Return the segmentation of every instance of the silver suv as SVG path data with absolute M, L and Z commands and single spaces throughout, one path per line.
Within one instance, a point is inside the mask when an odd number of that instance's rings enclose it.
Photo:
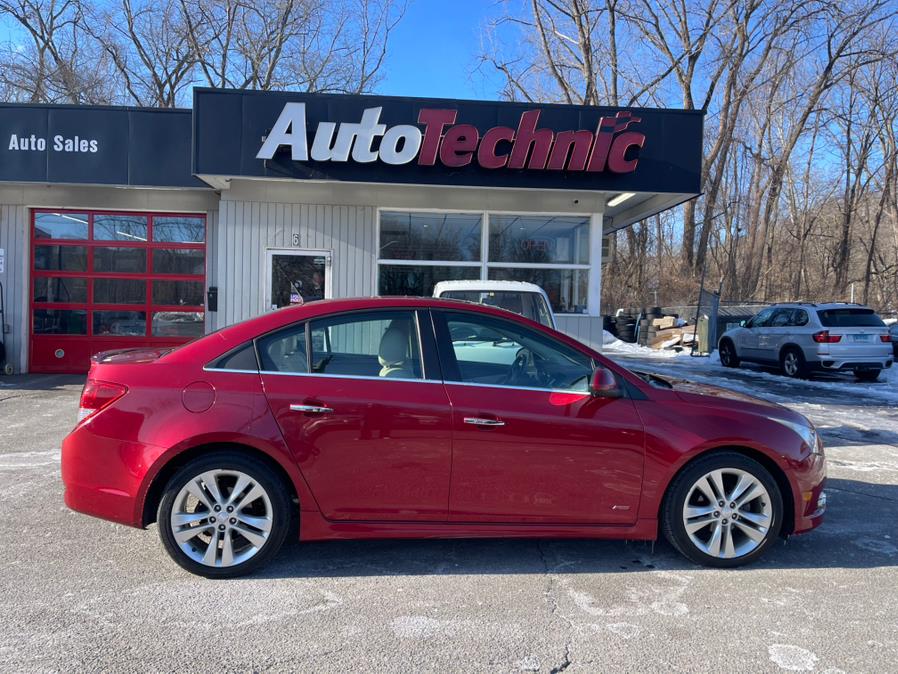
M 872 309 L 861 305 L 841 303 L 813 304 L 796 303 L 774 305 L 763 310 L 743 325 L 729 330 L 722 335 L 718 344 L 721 363 L 728 367 L 737 367 L 743 361 L 765 364 L 777 364 L 785 375 L 791 377 L 806 377 L 813 371 L 853 371 L 857 378 L 864 381 L 875 381 L 883 369 L 891 367 L 894 359 L 888 328 Z

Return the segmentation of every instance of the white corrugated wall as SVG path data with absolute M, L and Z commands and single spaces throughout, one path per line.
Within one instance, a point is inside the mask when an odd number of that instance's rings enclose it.
M 27 320 L 28 270 L 27 253 L 29 249 L 26 236 L 26 210 L 24 206 L 11 204 L 0 204 L 0 247 L 4 252 L 4 271 L 0 275 L 0 281 L 3 287 L 3 296 L 5 307 L 4 323 L 10 327 L 10 332 L 4 334 L 7 362 L 13 364 L 16 372 L 25 370 L 25 351 L 23 341 L 24 331 L 23 326 Z
M 266 250 L 270 248 L 323 250 L 333 252 L 333 266 L 331 270 L 332 297 L 368 296 L 373 294 L 376 237 L 375 208 L 370 206 L 325 205 L 222 200 L 217 221 L 210 229 L 208 284 L 219 288 L 218 311 L 212 314 L 211 328 L 216 329 L 261 313 L 265 307 L 264 297 L 268 289 L 265 277 Z M 299 234 L 299 246 L 293 246 L 293 234 Z

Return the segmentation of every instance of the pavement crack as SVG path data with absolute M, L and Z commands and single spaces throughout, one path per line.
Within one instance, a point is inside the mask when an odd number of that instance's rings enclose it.
M 561 662 L 549 670 L 553 674 L 566 670 L 571 664 L 570 653 L 574 634 L 576 627 L 571 619 L 560 612 L 557 594 L 558 579 L 550 565 L 542 541 L 537 541 L 537 548 L 544 567 L 544 573 L 547 578 L 547 584 L 544 593 L 549 603 L 551 616 L 562 621 L 567 625 L 567 635 Z

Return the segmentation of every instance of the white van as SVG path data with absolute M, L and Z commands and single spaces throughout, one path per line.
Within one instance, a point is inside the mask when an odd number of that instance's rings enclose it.
M 557 329 L 553 312 L 547 295 L 543 289 L 532 283 L 513 281 L 482 280 L 439 281 L 434 287 L 433 296 L 437 298 L 462 300 L 506 309 L 549 327 Z

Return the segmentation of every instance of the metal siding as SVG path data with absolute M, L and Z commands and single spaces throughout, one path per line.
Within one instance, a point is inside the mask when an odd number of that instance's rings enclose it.
M 25 344 L 28 328 L 28 315 L 27 311 L 29 286 L 27 261 L 29 254 L 27 231 L 27 214 L 25 206 L 6 204 L 0 204 L 0 246 L 5 252 L 4 272 L 0 276 L 3 287 L 3 295 L 5 310 L 4 323 L 10 326 L 11 333 L 3 335 L 6 347 L 6 362 L 11 363 L 17 372 L 23 371 L 27 368 Z
M 214 327 L 222 327 L 265 311 L 268 280 L 266 276 L 266 250 L 270 248 L 292 248 L 292 235 L 297 232 L 301 238 L 299 248 L 334 251 L 331 279 L 333 297 L 366 296 L 375 293 L 371 281 L 375 254 L 374 245 L 375 211 L 374 207 L 253 202 L 249 201 L 222 201 L 218 217 L 215 253 L 217 259 L 210 272 L 209 285 L 219 286 L 219 311 L 214 322 Z
M 576 339 L 599 351 L 602 350 L 602 316 L 574 316 L 556 315 L 556 321 L 559 331 L 563 332 Z

